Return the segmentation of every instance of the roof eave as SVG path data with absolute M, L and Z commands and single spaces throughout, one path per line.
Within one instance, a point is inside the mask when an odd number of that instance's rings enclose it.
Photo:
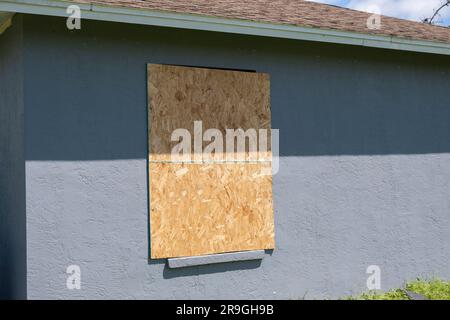
M 0 35 L 6 31 L 11 25 L 12 23 L 12 18 L 14 14 L 15 13 L 5 12 L 0 12 Z
M 282 24 L 268 23 L 236 19 L 229 19 L 217 17 L 142 9 L 136 9 L 121 7 L 77 3 L 81 10 L 81 19 L 85 19 L 147 25 L 230 33 L 281 38 L 343 44 L 388 49 L 446 55 L 450 55 L 450 43 L 428 41 L 344 31 Z M 72 2 L 57 0 L 8 0 L 0 2 L 0 11 L 14 13 L 20 13 L 67 17 L 66 9 Z

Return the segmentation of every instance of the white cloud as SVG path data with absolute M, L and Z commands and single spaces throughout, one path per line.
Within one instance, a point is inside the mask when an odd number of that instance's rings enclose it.
M 379 7 L 381 14 L 389 16 L 412 20 L 419 21 L 432 16 L 433 12 L 443 4 L 446 0 L 308 0 L 311 1 L 332 4 L 350 8 L 362 11 L 373 12 L 373 6 Z M 441 14 L 435 22 L 442 22 L 446 23 L 450 22 L 450 8 L 444 8 L 441 12 Z
M 381 14 L 396 17 L 418 21 L 431 17 L 435 9 L 437 9 L 445 0 L 350 0 L 346 6 L 357 10 L 366 11 L 372 6 L 376 6 L 380 8 Z M 450 11 L 448 7 L 442 11 L 441 20 L 445 20 L 450 18 Z

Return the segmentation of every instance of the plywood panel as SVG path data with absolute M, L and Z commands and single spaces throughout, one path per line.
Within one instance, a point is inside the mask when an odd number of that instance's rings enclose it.
M 154 163 L 150 162 L 151 241 L 151 254 L 152 258 L 176 257 L 259 249 L 274 248 L 274 223 L 272 197 L 272 179 L 270 175 L 261 174 L 270 171 L 270 163 L 260 164 L 182 164 Z
M 216 253 L 274 248 L 274 223 L 273 216 L 270 144 L 266 145 L 267 151 L 251 153 L 246 139 L 247 148 L 242 153 L 244 157 L 238 157 L 238 150 L 227 150 L 227 130 L 255 130 L 258 144 L 262 136 L 260 130 L 267 130 L 267 141 L 270 141 L 271 116 L 270 111 L 270 86 L 267 74 L 160 65 L 148 65 L 149 119 L 149 147 L 151 258 L 164 258 L 202 255 Z M 216 129 L 222 141 L 224 153 L 216 153 L 206 164 L 191 163 L 200 160 L 194 146 L 195 129 L 193 124 L 200 120 L 200 153 L 210 143 L 202 135 L 209 129 Z M 191 137 L 188 158 L 173 158 L 170 151 L 179 141 L 171 141 L 172 133 L 177 129 L 187 129 Z
M 270 127 L 271 123 L 269 74 L 197 68 L 148 64 L 149 118 L 150 142 L 149 147 L 151 160 L 169 160 L 171 151 L 177 142 L 171 142 L 171 136 L 175 129 L 184 128 L 190 130 L 192 141 L 192 153 L 194 142 L 194 121 L 202 121 L 203 132 L 210 128 L 218 129 L 225 138 L 226 129 L 256 129 L 254 130 L 265 129 L 269 131 L 268 140 L 270 142 Z M 268 153 L 260 154 L 259 160 L 266 160 L 270 158 L 270 145 L 268 145 Z M 216 154 L 215 159 L 223 159 L 223 154 Z M 247 147 L 247 151 L 245 159 L 250 159 Z M 210 142 L 204 142 L 204 147 Z

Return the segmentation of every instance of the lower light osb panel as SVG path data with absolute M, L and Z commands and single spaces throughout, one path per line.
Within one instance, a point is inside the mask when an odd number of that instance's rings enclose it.
M 180 257 L 249 250 L 266 249 L 274 249 L 274 220 L 273 213 L 271 163 L 233 164 L 187 164 L 149 163 L 150 177 L 150 200 L 151 258 L 159 258 Z

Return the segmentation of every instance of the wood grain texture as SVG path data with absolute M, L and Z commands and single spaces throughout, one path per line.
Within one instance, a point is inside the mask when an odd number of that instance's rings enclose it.
M 191 149 L 193 154 L 194 138 L 194 121 L 202 121 L 203 133 L 208 129 L 218 129 L 225 138 L 227 129 L 257 129 L 268 129 L 268 141 L 270 141 L 271 115 L 270 108 L 270 83 L 269 74 L 174 66 L 149 64 L 148 69 L 149 116 L 150 144 L 150 160 L 170 160 L 172 148 L 178 143 L 171 141 L 171 134 L 180 127 L 189 130 L 191 134 Z M 261 155 L 260 160 L 268 160 L 270 156 L 270 145 L 268 145 L 268 153 Z M 224 158 L 223 154 L 217 154 L 216 159 Z M 245 159 L 250 159 L 247 147 Z M 210 142 L 203 142 L 204 147 Z M 233 153 L 236 154 L 236 148 Z
M 150 175 L 153 182 L 150 185 L 151 219 L 151 258 L 157 258 L 178 257 L 238 251 L 274 248 L 274 224 L 272 194 L 272 178 L 268 175 L 261 174 L 261 170 L 267 168 L 271 164 L 184 164 L 150 163 Z
M 266 129 L 270 140 L 271 115 L 270 110 L 270 82 L 267 74 L 160 65 L 148 65 L 149 123 L 149 161 L 151 258 L 162 258 L 196 256 L 208 254 L 274 248 L 274 222 L 272 196 L 271 155 L 270 144 L 265 152 L 258 154 L 260 162 L 250 162 L 256 159 L 247 147 L 242 162 L 236 163 L 223 156 L 236 155 L 238 150 L 234 149 L 225 154 L 216 154 L 210 163 L 191 163 L 194 158 L 194 121 L 202 121 L 203 134 L 207 129 L 217 129 L 222 134 L 225 152 L 227 129 L 259 130 Z M 172 158 L 171 151 L 178 142 L 171 142 L 172 131 L 180 128 L 188 129 L 191 136 L 190 160 L 180 163 Z M 202 148 L 210 143 L 204 142 Z

